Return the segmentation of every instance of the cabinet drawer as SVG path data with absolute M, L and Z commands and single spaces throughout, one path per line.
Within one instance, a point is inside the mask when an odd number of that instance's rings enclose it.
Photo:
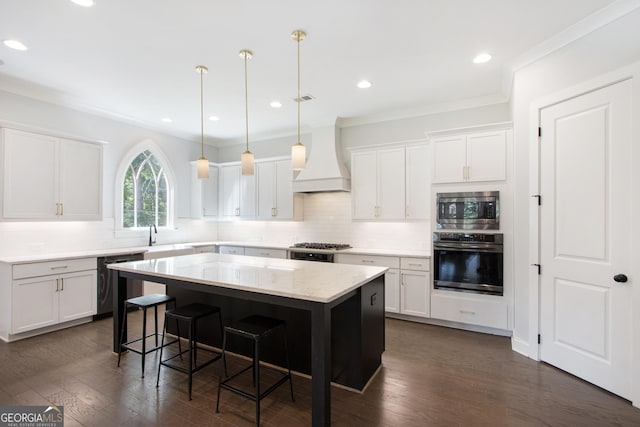
M 506 330 L 508 327 L 508 315 L 507 304 L 503 302 L 484 300 L 476 300 L 463 297 L 436 294 L 431 296 L 431 317 L 433 318 L 476 325 Z
M 403 257 L 400 259 L 401 265 L 401 269 L 405 270 L 409 270 L 430 271 L 430 258 L 413 258 Z
M 335 262 L 344 264 L 365 265 L 377 266 L 393 268 L 397 269 L 400 268 L 400 259 L 396 257 L 373 255 L 344 254 L 343 254 L 336 254 L 335 258 Z
M 64 259 L 56 261 L 50 261 L 13 265 L 13 270 L 12 275 L 14 280 L 31 277 L 62 274 L 77 271 L 93 270 L 97 269 L 97 258 L 80 258 L 78 259 Z
M 283 249 L 268 249 L 262 248 L 246 247 L 243 255 L 249 256 L 264 257 L 286 259 L 287 257 L 287 251 Z
M 245 248 L 243 247 L 231 246 L 220 246 L 219 249 L 219 253 L 222 254 L 227 254 L 244 255 L 245 253 Z

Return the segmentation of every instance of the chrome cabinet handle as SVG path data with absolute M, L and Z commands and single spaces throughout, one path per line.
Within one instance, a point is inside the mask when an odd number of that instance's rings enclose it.
M 64 280 L 65 279 L 61 278 L 60 279 L 61 286 L 60 291 L 64 291 Z
M 462 309 L 458 311 L 462 314 L 466 314 L 475 315 L 475 312 L 474 311 L 466 310 L 462 310 Z
M 368 260 L 364 259 L 363 258 L 362 263 L 374 263 L 374 261 L 372 260 Z
M 69 267 L 66 265 L 61 265 L 59 266 L 53 266 L 49 268 L 52 270 L 65 269 Z
M 59 292 L 59 279 L 56 279 L 56 292 Z

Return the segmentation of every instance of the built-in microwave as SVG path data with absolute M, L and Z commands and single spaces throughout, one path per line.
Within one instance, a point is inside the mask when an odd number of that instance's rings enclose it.
M 437 193 L 437 204 L 436 227 L 439 229 L 488 229 L 495 230 L 499 229 L 499 191 L 490 191 L 488 192 L 467 192 L 445 193 Z

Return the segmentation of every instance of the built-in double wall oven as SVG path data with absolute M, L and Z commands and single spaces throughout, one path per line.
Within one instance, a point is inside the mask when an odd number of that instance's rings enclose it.
M 499 191 L 486 192 L 437 193 L 437 231 L 433 233 L 434 289 L 497 295 L 503 295 L 503 233 L 474 232 L 470 230 L 499 230 Z

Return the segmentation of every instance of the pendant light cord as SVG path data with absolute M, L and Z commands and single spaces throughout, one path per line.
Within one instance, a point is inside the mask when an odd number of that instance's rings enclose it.
M 201 80 L 200 88 L 201 114 L 201 155 L 203 159 L 204 157 L 204 127 L 203 122 L 204 124 L 203 102 L 203 77 L 204 71 L 202 68 L 200 71 L 200 80 Z
M 247 66 L 247 62 L 249 54 L 245 52 L 244 56 L 245 80 L 245 116 L 246 138 L 246 151 L 249 152 L 249 139 L 248 116 L 248 87 Z
M 297 101 L 298 105 L 297 111 L 298 115 L 298 143 L 302 142 L 301 141 L 300 136 L 300 105 L 301 103 L 300 86 L 301 88 L 300 79 L 300 35 L 298 35 L 297 40 L 297 54 L 298 62 L 297 60 L 298 74 L 298 97 Z

